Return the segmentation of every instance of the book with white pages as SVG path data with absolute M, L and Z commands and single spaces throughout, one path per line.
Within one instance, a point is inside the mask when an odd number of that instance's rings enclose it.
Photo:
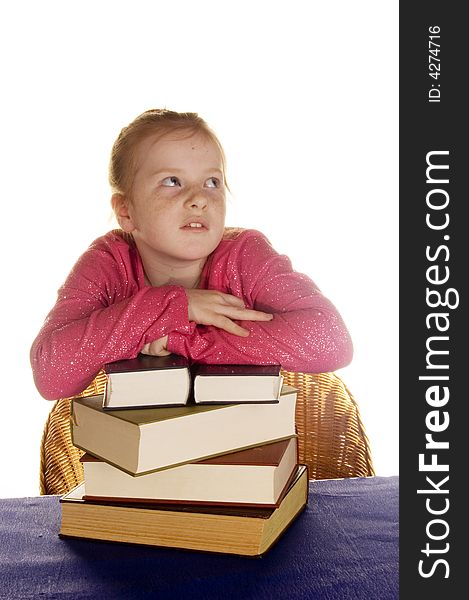
M 270 365 L 234 364 L 230 365 L 216 364 L 196 364 L 191 367 L 193 382 L 193 394 L 195 403 L 199 404 L 234 403 L 271 403 L 278 402 L 283 383 L 283 378 L 280 365 Z
M 288 438 L 296 434 L 295 412 L 298 389 L 283 384 L 279 402 L 254 404 L 232 403 L 209 405 L 189 404 L 181 407 L 145 408 L 106 411 L 102 406 L 102 395 L 72 399 L 71 442 L 77 447 L 133 475 L 137 475 L 196 461 L 269 442 Z
M 94 500 L 174 503 L 277 506 L 284 494 L 298 462 L 297 437 L 293 436 L 287 439 L 214 457 L 204 460 L 139 476 L 132 476 L 117 468 L 88 454 L 84 455 L 81 460 L 84 467 L 85 499 Z
M 126 409 L 149 407 L 184 406 L 190 399 L 192 390 L 190 369 L 188 360 L 184 357 L 172 354 L 167 356 L 153 356 L 140 354 L 134 359 L 121 360 L 105 364 L 103 369 L 106 376 L 105 392 L 103 398 L 103 408 L 107 410 Z

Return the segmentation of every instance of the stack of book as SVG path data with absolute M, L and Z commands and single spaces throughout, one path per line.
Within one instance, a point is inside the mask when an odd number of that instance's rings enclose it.
M 140 356 L 132 361 L 122 361 L 106 366 L 107 382 L 105 394 L 72 400 L 71 430 L 74 445 L 83 450 L 84 482 L 61 498 L 62 517 L 60 535 L 94 539 L 255 556 L 261 555 L 269 549 L 306 505 L 308 492 L 308 468 L 299 464 L 295 423 L 296 389 L 283 384 L 279 367 L 198 365 L 191 368 L 185 360 L 174 356 L 161 358 Z

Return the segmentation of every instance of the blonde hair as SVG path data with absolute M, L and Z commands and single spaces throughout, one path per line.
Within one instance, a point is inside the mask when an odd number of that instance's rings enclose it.
M 139 144 L 149 137 L 159 138 L 171 133 L 182 134 L 187 133 L 187 137 L 199 133 L 217 145 L 221 154 L 225 187 L 229 189 L 226 180 L 225 172 L 226 162 L 224 151 L 216 135 L 208 125 L 196 112 L 178 112 L 166 109 L 150 109 L 137 116 L 131 123 L 122 129 L 112 148 L 109 166 L 109 181 L 113 194 L 122 194 L 130 200 L 133 183 L 137 167 L 137 152 Z

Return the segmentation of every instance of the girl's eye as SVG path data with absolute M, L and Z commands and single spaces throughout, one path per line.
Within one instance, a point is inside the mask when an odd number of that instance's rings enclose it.
M 170 176 L 170 177 L 166 177 L 162 182 L 163 185 L 166 186 L 171 187 L 180 186 L 180 182 L 177 176 Z
M 215 188 L 221 187 L 220 186 L 220 182 L 217 178 L 213 177 L 210 177 L 206 182 L 206 187 Z

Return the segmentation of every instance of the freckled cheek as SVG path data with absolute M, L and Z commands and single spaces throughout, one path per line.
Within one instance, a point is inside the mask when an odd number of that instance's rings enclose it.
M 154 219 L 163 220 L 167 220 L 172 218 L 176 214 L 177 210 L 177 206 L 170 202 L 153 202 L 149 204 L 147 213 L 150 218 Z
M 224 195 L 225 194 L 221 195 L 218 195 L 214 197 L 211 198 L 211 202 L 212 206 L 216 211 L 220 213 L 224 213 L 226 210 L 226 199 Z
M 224 202 L 219 205 L 218 210 L 217 212 L 220 219 L 221 220 L 224 222 L 226 215 L 226 206 Z

